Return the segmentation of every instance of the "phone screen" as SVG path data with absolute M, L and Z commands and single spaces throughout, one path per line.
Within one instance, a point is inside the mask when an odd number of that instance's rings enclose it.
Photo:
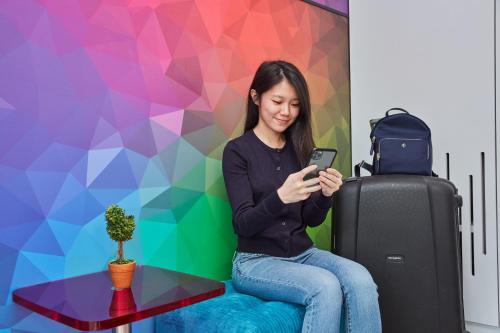
M 331 167 L 338 152 L 334 149 L 326 148 L 314 148 L 311 155 L 308 165 L 317 165 L 318 167 L 316 170 L 308 174 L 304 178 L 305 180 L 320 176 L 319 175 L 319 171 L 324 170 Z

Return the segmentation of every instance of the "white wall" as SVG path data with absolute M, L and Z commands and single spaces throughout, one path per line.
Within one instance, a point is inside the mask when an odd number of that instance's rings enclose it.
M 464 0 L 351 0 L 349 5 L 350 27 L 350 48 L 353 163 L 370 158 L 369 119 L 381 117 L 388 108 L 396 106 L 405 108 L 425 121 L 432 130 L 434 149 L 434 168 L 441 176 L 446 177 L 446 153 L 450 155 L 450 178 L 457 186 L 464 199 L 463 215 L 463 250 L 465 314 L 469 330 L 473 333 L 499 332 L 498 271 L 496 174 L 495 59 L 495 0 L 468 1 Z M 485 153 L 485 210 L 482 209 L 482 190 L 481 153 Z M 473 226 L 471 226 L 470 190 L 469 185 L 469 175 L 473 175 Z M 474 240 L 474 254 L 472 254 L 471 234 Z M 483 239 L 483 213 L 484 217 L 484 232 L 487 236 Z M 472 258 L 475 268 L 472 275 Z M 486 254 L 482 252 L 484 241 Z

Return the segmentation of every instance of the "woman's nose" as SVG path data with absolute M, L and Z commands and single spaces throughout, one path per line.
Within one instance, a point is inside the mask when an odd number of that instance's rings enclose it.
M 281 114 L 288 115 L 290 114 L 290 106 L 287 104 L 283 104 L 283 107 L 281 109 Z

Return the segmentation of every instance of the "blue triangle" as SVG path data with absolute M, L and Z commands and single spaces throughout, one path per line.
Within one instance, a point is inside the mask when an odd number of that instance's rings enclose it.
M 39 211 L 38 201 L 33 190 L 31 185 L 24 171 L 22 171 L 4 166 L 0 166 L 0 177 L 2 181 L 1 187 L 11 194 L 14 200 L 18 200 L 27 205 L 31 206 L 35 210 Z
M 104 207 L 106 207 L 112 204 L 119 202 L 128 196 L 136 191 L 137 189 L 127 188 L 125 189 L 89 189 L 89 191 L 100 204 Z
M 101 174 L 116 157 L 120 153 L 122 149 L 120 148 L 110 148 L 108 149 L 100 149 L 90 150 L 88 153 L 87 179 L 86 185 L 88 186 L 90 184 Z
M 23 255 L 35 266 L 36 266 L 39 271 L 50 280 L 56 280 L 60 279 L 64 277 L 65 263 L 65 257 L 63 256 L 48 255 L 39 253 L 35 253 L 23 251 Z
M 134 215 L 136 219 L 136 224 L 138 221 L 138 219 L 140 212 L 141 207 L 140 194 L 138 190 L 136 190 L 125 198 L 121 200 L 121 201 L 117 203 L 126 210 L 127 215 Z
M 137 188 L 137 183 L 134 175 L 132 171 L 132 167 L 127 157 L 126 153 L 122 150 L 101 172 L 88 186 L 90 188 Z
M 24 255 L 23 251 L 20 251 L 17 259 L 16 266 L 13 278 L 12 289 L 16 289 L 22 287 L 44 282 L 48 280 L 46 276 Z
M 81 230 L 78 236 L 73 243 L 73 246 L 66 256 L 66 261 L 65 272 L 66 276 L 72 276 L 84 274 L 93 271 L 98 271 L 105 270 L 108 261 L 116 258 L 116 242 L 112 241 L 107 234 L 105 228 L 104 213 L 85 225 Z
M 66 172 L 72 169 L 74 165 L 86 155 L 87 151 L 82 149 L 77 148 L 70 146 L 57 143 L 52 143 L 43 154 L 30 165 L 29 170 L 32 171 L 53 171 Z
M 43 221 L 36 221 L 36 220 L 29 223 L 21 223 L 21 222 L 17 225 L 4 227 L 4 226 L 1 227 L 0 238 L 0 243 L 13 248 L 19 251 L 29 239 L 31 235 L 35 232 L 38 227 Z
M 60 172 L 49 172 L 27 171 L 27 175 L 30 182 L 35 193 L 40 206 L 45 214 L 49 213 L 50 209 L 56 198 L 66 178 L 66 173 Z
M 126 149 L 125 152 L 126 155 L 130 164 L 132 173 L 133 173 L 136 184 L 139 184 L 141 181 L 148 165 L 149 158 L 146 157 L 131 150 Z
M 29 240 L 25 244 L 23 247 L 24 251 L 34 252 L 60 256 L 64 255 L 64 254 L 55 237 L 47 221 L 44 221 L 38 228 L 31 236 Z
M 87 154 L 83 156 L 81 160 L 77 162 L 73 168 L 71 169 L 70 173 L 79 183 L 84 185 L 86 188 L 87 178 L 88 157 L 88 154 Z
M 67 174 L 67 176 L 62 186 L 61 187 L 57 197 L 51 208 L 51 212 L 56 211 L 62 207 L 84 191 L 87 189 L 71 174 Z
M 14 331 L 10 330 L 17 324 L 33 313 L 32 311 L 25 308 L 14 303 L 10 303 L 0 307 L 0 333 L 11 333 L 13 332 L 18 333 L 19 331 Z
M 44 215 L 40 207 L 37 199 L 33 192 L 32 188 L 27 180 L 26 176 L 24 174 L 19 177 L 10 177 L 0 188 L 0 202 L 2 202 L 2 213 L 3 217 L 0 221 L 0 225 L 3 227 L 16 224 L 30 222 L 34 220 L 40 220 L 44 218 Z M 17 182 L 17 189 L 13 183 L 11 187 L 10 181 Z
M 0 274 L 0 304 L 5 304 L 9 296 L 9 291 L 11 284 L 13 275 L 15 270 L 17 259 L 18 251 L 9 247 L 0 244 L 0 254 L 1 252 L 0 261 L 0 267 L 2 267 L 2 274 Z
M 60 222 L 62 221 L 46 220 L 56 238 L 59 245 L 64 253 L 67 254 L 70 250 L 74 244 L 74 241 L 78 235 L 81 230 L 82 226 L 68 223 Z
M 56 211 L 51 213 L 49 217 L 52 219 L 66 222 L 74 224 L 78 224 L 82 225 L 93 219 L 104 211 L 104 207 L 95 199 L 89 191 L 84 191 L 60 209 Z

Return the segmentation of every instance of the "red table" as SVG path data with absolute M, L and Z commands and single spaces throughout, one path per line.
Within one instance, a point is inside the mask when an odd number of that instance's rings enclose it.
M 79 330 L 92 331 L 113 328 L 117 332 L 130 332 L 130 323 L 221 295 L 225 290 L 224 284 L 221 282 L 169 270 L 148 266 L 137 266 L 132 287 L 124 290 L 113 290 L 108 271 L 100 272 L 31 286 L 18 289 L 13 292 L 13 301 L 33 311 Z

